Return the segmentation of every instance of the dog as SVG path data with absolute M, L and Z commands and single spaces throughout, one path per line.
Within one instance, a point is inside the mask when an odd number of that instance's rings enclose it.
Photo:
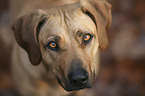
M 96 76 L 98 72 L 99 64 L 99 50 L 103 48 L 103 50 L 107 48 L 108 44 L 107 32 L 111 24 L 111 5 L 105 0 L 80 0 L 73 3 L 65 4 L 60 6 L 46 7 L 41 9 L 41 7 L 28 10 L 24 13 L 22 10 L 22 14 L 19 15 L 12 24 L 12 29 L 14 33 L 17 43 L 15 43 L 12 55 L 12 71 L 16 87 L 21 96 L 91 96 L 88 90 L 93 84 Z

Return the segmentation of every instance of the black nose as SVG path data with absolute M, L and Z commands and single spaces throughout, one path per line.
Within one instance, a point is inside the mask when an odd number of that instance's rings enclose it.
M 68 74 L 68 78 L 71 84 L 75 86 L 82 86 L 86 84 L 87 84 L 88 80 L 88 73 L 85 71 L 87 70 L 85 70 L 81 68 L 79 69 L 74 70 Z

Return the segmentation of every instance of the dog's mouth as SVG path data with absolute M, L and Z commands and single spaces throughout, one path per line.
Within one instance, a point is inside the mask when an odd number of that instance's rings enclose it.
M 92 86 L 94 82 L 94 78 L 93 76 L 92 80 L 89 80 L 85 83 L 80 85 L 76 85 L 76 86 L 72 84 L 68 81 L 66 80 L 61 80 L 57 75 L 56 77 L 58 82 L 65 90 L 69 92 L 70 91 L 75 91 L 83 89 L 92 87 Z

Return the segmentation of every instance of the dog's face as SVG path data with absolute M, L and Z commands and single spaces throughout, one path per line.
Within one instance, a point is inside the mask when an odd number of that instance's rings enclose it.
M 56 11 L 57 9 L 56 10 L 55 14 L 49 14 L 45 23 L 41 29 L 38 39 L 39 39 L 39 43 L 42 56 L 43 59 L 46 63 L 47 64 L 53 68 L 54 72 L 54 73 L 59 81 L 60 84 L 68 91 L 81 89 L 84 88 L 89 87 L 91 86 L 94 79 L 95 71 L 97 67 L 95 60 L 96 54 L 98 50 L 99 45 L 96 27 L 92 19 L 84 13 L 79 9 L 70 12 L 66 10 L 64 12 L 61 10 Z
M 98 51 L 99 47 L 103 49 L 107 46 L 107 42 L 106 31 L 110 24 L 110 14 L 107 10 L 108 10 L 106 6 L 110 6 L 107 2 L 101 1 L 100 5 L 98 5 L 98 9 L 104 8 L 105 11 L 101 13 L 97 12 L 93 6 L 92 7 L 92 2 L 83 1 L 80 3 L 74 4 L 69 5 L 57 8 L 54 8 L 46 11 L 40 10 L 33 12 L 26 16 L 21 17 L 16 23 L 14 23 L 12 28 L 14 29 L 16 39 L 19 45 L 27 51 L 31 62 L 36 65 L 43 61 L 44 61 L 46 65 L 52 67 L 53 72 L 61 86 L 68 91 L 72 91 L 91 87 L 95 77 L 98 68 L 98 64 L 96 59 L 96 55 Z M 25 25 L 26 27 L 24 30 L 22 29 Z M 94 2 L 97 4 L 99 2 Z M 28 36 L 22 36 L 27 35 Z M 78 5 L 79 4 L 79 8 Z

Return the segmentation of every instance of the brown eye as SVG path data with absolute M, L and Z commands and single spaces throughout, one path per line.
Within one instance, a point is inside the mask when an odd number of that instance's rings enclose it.
M 54 48 L 58 45 L 54 42 L 52 42 L 48 45 L 52 48 Z
M 86 41 L 90 40 L 91 36 L 88 34 L 84 36 L 84 41 Z
M 58 46 L 56 42 L 52 41 L 51 41 L 45 46 L 48 48 L 52 50 L 57 51 L 58 50 Z
M 85 34 L 83 37 L 83 41 L 85 45 L 89 43 L 92 39 L 93 36 L 92 35 L 88 33 L 89 34 Z

